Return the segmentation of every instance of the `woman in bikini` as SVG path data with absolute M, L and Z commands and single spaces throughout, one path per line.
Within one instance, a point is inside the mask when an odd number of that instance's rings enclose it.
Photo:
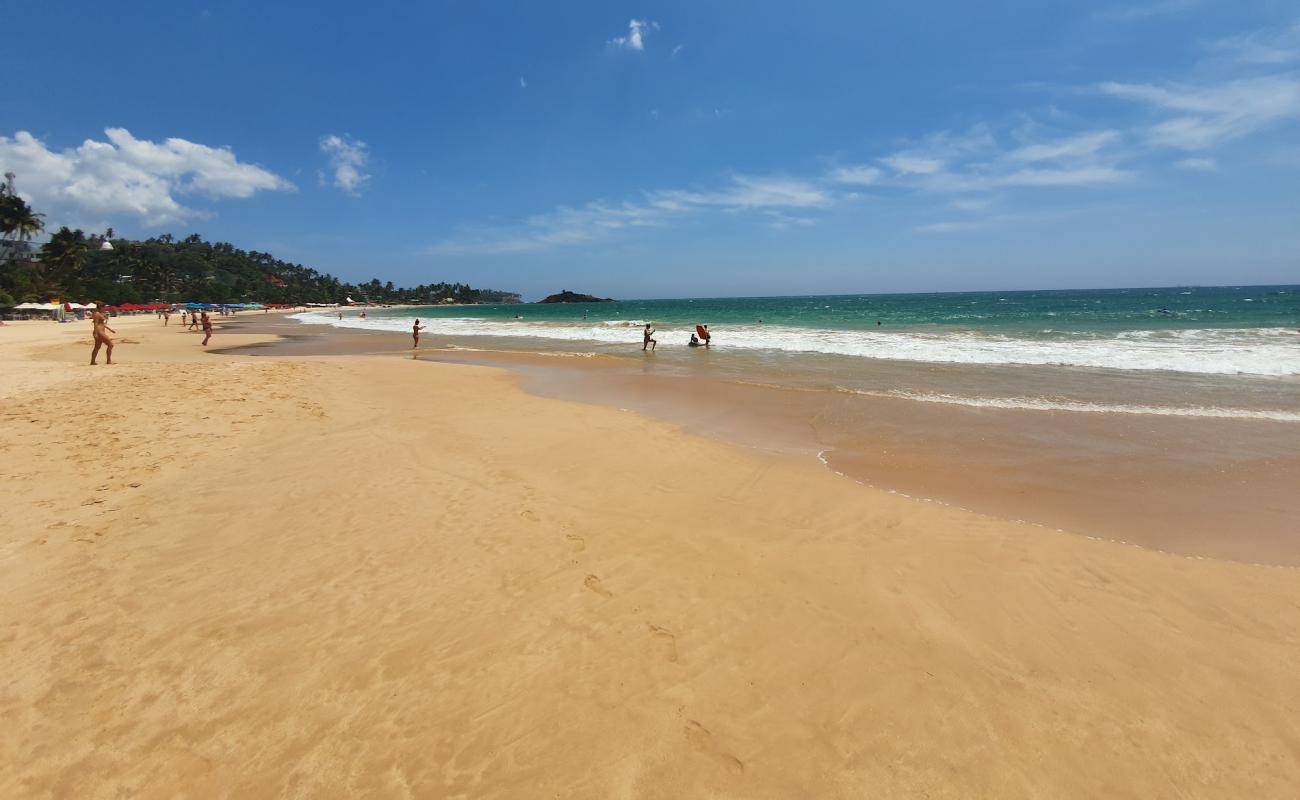
M 420 333 L 424 328 L 417 318 L 414 323 L 412 331 L 414 346 L 418 350 Z
M 102 303 L 92 314 L 92 318 L 94 345 L 90 362 L 91 365 L 96 365 L 98 356 L 101 346 L 106 347 L 106 363 L 112 365 L 112 353 L 114 344 L 108 333 L 117 333 L 114 329 L 108 326 L 104 307 Z
M 204 311 L 201 318 L 201 325 L 205 335 L 202 346 L 206 346 L 212 334 L 213 330 L 212 322 L 209 317 L 208 313 Z

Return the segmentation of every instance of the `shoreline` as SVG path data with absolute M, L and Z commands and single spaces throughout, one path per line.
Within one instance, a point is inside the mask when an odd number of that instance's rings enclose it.
M 841 395 L 720 378 L 701 371 L 689 374 L 662 373 L 629 357 L 561 357 L 555 353 L 508 352 L 445 346 L 454 340 L 425 336 L 419 359 L 504 367 L 521 376 L 521 387 L 537 395 L 634 411 L 681 426 L 683 430 L 764 451 L 786 452 L 821 461 L 829 470 L 863 484 L 996 517 L 1184 556 L 1217 558 L 1262 565 L 1300 566 L 1300 539 L 1293 530 L 1297 505 L 1292 487 L 1300 480 L 1300 425 L 1256 419 L 1209 419 L 951 406 L 886 397 Z M 262 354 L 412 354 L 398 334 L 302 325 L 286 318 L 272 329 L 286 339 L 243 352 Z
M 0 653 L 8 667 L 0 702 L 0 793 L 10 797 L 342 795 L 652 797 L 713 796 L 1285 796 L 1300 780 L 1299 589 L 1291 572 L 1213 560 L 1188 560 L 1042 530 L 858 486 L 801 457 L 737 447 L 637 413 L 532 395 L 502 368 L 362 357 L 207 357 L 194 336 L 133 325 L 115 368 L 87 370 L 78 332 L 16 347 L 0 333 L 0 376 L 52 375 L 60 381 L 0 398 L 0 503 L 23 510 L 0 533 Z M 270 334 L 235 334 L 239 319 L 219 326 L 213 345 L 270 342 Z

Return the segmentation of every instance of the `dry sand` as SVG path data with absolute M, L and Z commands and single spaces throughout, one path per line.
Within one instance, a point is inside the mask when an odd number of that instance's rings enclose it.
M 0 327 L 0 797 L 1294 797 L 1300 774 L 1300 571 L 1177 557 L 1027 526 L 869 490 L 814 465 L 734 448 L 634 414 L 525 395 L 504 371 L 385 358 L 260 359 L 202 353 L 197 336 L 141 318 L 113 323 L 126 338 L 115 367 L 87 367 L 88 326 Z

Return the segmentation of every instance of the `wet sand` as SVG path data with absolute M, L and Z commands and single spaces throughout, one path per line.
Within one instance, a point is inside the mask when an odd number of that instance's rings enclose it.
M 1300 565 L 1300 493 L 1300 424 L 1262 420 L 1195 418 L 966 407 L 748 383 L 716 378 L 706 367 L 686 376 L 659 369 L 635 350 L 629 358 L 589 357 L 447 349 L 466 342 L 423 338 L 420 359 L 508 367 L 524 377 L 522 387 L 540 395 L 629 409 L 673 422 L 688 431 L 755 448 L 817 458 L 833 470 L 865 484 L 1005 518 L 1194 557 L 1221 558 L 1261 564 Z M 261 327 L 251 318 L 252 329 L 293 337 L 249 352 L 272 354 L 403 353 L 410 340 L 394 334 L 307 326 L 286 319 Z

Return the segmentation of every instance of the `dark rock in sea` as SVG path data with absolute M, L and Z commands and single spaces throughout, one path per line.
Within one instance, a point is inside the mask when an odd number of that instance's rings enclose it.
M 551 295 L 537 302 L 540 303 L 581 303 L 604 302 L 613 302 L 613 300 L 608 298 L 601 298 L 586 294 L 575 293 L 564 289 L 561 293 Z

